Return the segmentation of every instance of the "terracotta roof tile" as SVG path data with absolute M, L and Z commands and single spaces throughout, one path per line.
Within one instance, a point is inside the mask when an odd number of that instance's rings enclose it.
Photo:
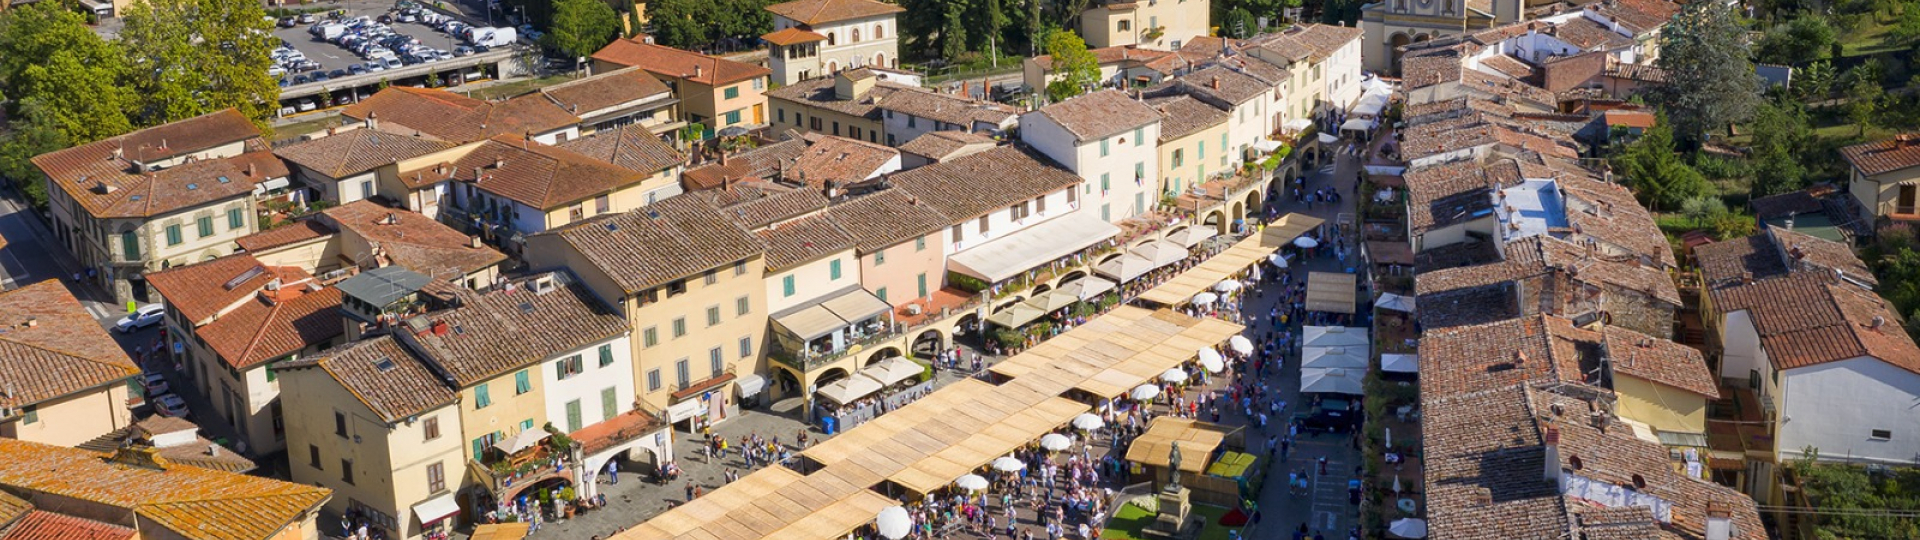
M 1506 260 L 1500 263 L 1425 272 L 1418 276 L 1416 283 L 1418 294 L 1424 295 L 1464 288 L 1481 287 L 1510 281 L 1548 277 L 1599 286 L 1615 294 L 1633 294 L 1658 300 L 1677 309 L 1682 303 L 1676 288 L 1663 270 L 1636 264 L 1605 259 L 1588 253 L 1578 245 L 1552 237 L 1537 235 L 1506 243 Z M 1537 295 L 1551 292 L 1536 290 Z
M 1763 220 L 1777 218 L 1789 217 L 1795 214 L 1810 214 L 1824 212 L 1825 206 L 1820 197 L 1807 190 L 1798 190 L 1790 192 L 1752 199 L 1749 204 L 1756 218 Z
M 51 494 L 124 509 L 189 540 L 262 540 L 306 519 L 333 495 L 329 489 L 169 463 L 164 458 L 140 460 L 136 451 L 123 452 L 130 458 L 120 462 L 100 453 L 0 438 L 0 483 L 7 491 Z
M 129 540 L 139 537 L 132 528 L 52 512 L 36 510 L 30 512 L 12 525 L 0 529 L 0 540 Z
M 291 162 L 330 178 L 338 179 L 369 171 L 381 166 L 451 148 L 455 144 L 437 139 L 404 135 L 373 129 L 354 129 L 277 148 L 274 153 Z
M 936 162 L 955 157 L 955 153 L 971 148 L 983 150 L 999 144 L 995 139 L 979 133 L 951 130 L 945 130 L 926 133 L 898 146 L 899 152 L 921 156 Z
M 11 407 L 33 404 L 120 382 L 139 374 L 140 370 L 114 340 L 58 279 L 51 279 L 0 293 L 0 358 L 0 381 L 7 381 L 8 393 L 0 396 L 0 405 Z
M 1665 70 L 1656 66 L 1641 64 L 1612 63 L 1605 69 L 1605 74 L 1610 77 L 1619 78 L 1643 82 L 1658 83 L 1666 82 L 1666 75 Z M 1841 154 L 1846 155 L 1845 148 Z
M 1847 161 L 1866 175 L 1872 176 L 1920 165 L 1920 134 L 1903 134 L 1890 139 L 1844 147 L 1839 151 Z
M 1613 20 L 1633 31 L 1637 35 L 1658 29 L 1681 11 L 1681 5 L 1665 0 L 1609 0 L 1586 5 L 1587 10 Z
M 674 79 L 683 79 L 710 86 L 722 86 L 768 75 L 771 71 L 766 68 L 659 45 L 636 41 L 633 37 L 613 41 L 592 55 L 593 59 L 623 66 L 638 67 L 657 76 Z
M 233 108 L 220 111 L 36 156 L 30 160 L 58 186 L 76 199 L 91 212 L 100 217 L 138 217 L 177 209 L 206 198 L 209 191 L 182 196 L 185 174 L 174 174 L 167 181 L 136 173 L 136 163 L 161 161 L 209 150 L 237 142 L 260 140 L 260 132 L 246 117 Z M 102 182 L 115 188 L 110 192 L 100 193 L 94 187 Z M 216 174 L 230 172 L 226 169 L 198 169 L 200 173 Z M 147 205 L 127 200 L 134 194 L 148 200 Z M 164 203 L 151 202 L 155 197 L 175 199 Z M 193 181 L 211 180 L 213 176 L 195 177 Z
M 1601 23 L 1585 17 L 1576 17 L 1549 27 L 1546 33 L 1584 50 L 1612 50 L 1631 46 L 1635 43 L 1632 38 L 1619 34 Z
M 796 0 L 765 6 L 767 11 L 805 25 L 816 25 L 863 18 L 894 14 L 906 11 L 901 6 L 873 0 Z
M 872 253 L 935 232 L 952 224 L 952 220 L 941 214 L 930 205 L 925 204 L 900 189 L 892 189 L 838 203 L 828 208 L 827 215 L 852 237 L 861 253 Z
M 236 244 L 245 251 L 253 253 L 326 237 L 337 232 L 323 223 L 310 219 L 304 219 L 236 239 Z
M 816 136 L 810 138 L 810 143 L 797 157 L 789 176 L 799 175 L 788 180 L 804 181 L 808 187 L 823 187 L 829 180 L 840 186 L 865 181 L 874 177 L 891 162 L 898 168 L 899 151 L 893 148 L 842 137 Z
M 1410 213 L 1407 221 L 1412 233 L 1420 234 L 1433 228 L 1442 227 L 1491 215 L 1495 208 L 1493 190 L 1519 185 L 1523 180 L 1519 167 L 1506 159 L 1489 164 L 1468 161 L 1447 163 L 1416 168 L 1403 174 L 1408 193 Z
M 1174 92 L 1203 97 L 1217 107 L 1232 107 L 1253 99 L 1266 95 L 1274 89 L 1274 84 L 1254 76 L 1218 64 L 1214 64 L 1199 70 L 1191 72 L 1145 92 L 1148 97 L 1164 96 Z
M 170 269 L 146 275 L 148 284 L 165 299 L 170 309 L 196 325 L 205 324 L 259 291 L 269 282 L 278 278 L 289 281 L 290 272 L 266 266 L 250 254 L 239 253 L 195 264 Z
M 451 163 L 447 174 L 437 176 L 472 185 L 501 197 L 548 211 L 644 182 L 651 174 L 631 170 L 560 147 L 543 144 L 512 135 L 499 135 L 488 140 Z
M 806 30 L 796 26 L 779 30 L 762 35 L 761 39 L 769 43 L 782 46 L 815 42 L 826 41 L 826 36 Z
M 722 187 L 726 182 L 755 177 L 770 180 L 781 180 L 786 167 L 798 158 L 809 142 L 801 137 L 795 136 L 788 139 L 724 157 L 725 162 L 713 162 L 687 170 L 682 175 L 682 181 L 689 190 L 706 190 Z
M 1719 397 L 1716 379 L 1709 370 L 1700 351 L 1667 339 L 1658 338 L 1617 326 L 1608 326 L 1601 331 L 1605 337 L 1607 353 L 1616 376 L 1625 375 L 1659 383 L 1714 399 Z
M 298 361 L 281 364 L 275 368 L 283 371 L 306 368 L 319 368 L 385 421 L 396 422 L 455 401 L 456 395 L 439 376 L 398 342 L 392 334 L 386 334 L 345 345 Z
M 766 245 L 766 262 L 769 272 L 784 270 L 842 251 L 854 249 L 856 240 L 830 218 L 825 216 L 814 216 L 783 223 L 755 232 Z
M 476 246 L 472 238 L 440 222 L 420 214 L 400 209 L 391 209 L 367 200 L 362 200 L 325 210 L 322 218 L 335 228 L 358 237 L 369 246 L 382 250 L 391 263 L 425 274 L 446 279 L 458 278 L 501 263 L 507 259 L 506 255 L 484 244 Z M 447 269 L 457 270 L 457 275 L 449 277 Z
M 597 131 L 594 135 L 561 142 L 560 147 L 633 171 L 653 174 L 684 164 L 687 159 L 685 154 L 667 144 L 646 128 L 637 124 L 630 124 L 613 129 Z
M 1854 253 L 1849 245 L 1775 226 L 1769 225 L 1765 234 L 1770 235 L 1788 264 L 1806 265 L 1819 269 L 1840 273 L 1848 280 L 1862 282 L 1870 286 L 1877 286 L 1878 282 L 1872 270 Z
M 11 523 L 33 510 L 33 505 L 26 501 L 4 491 L 0 489 L 0 524 Z
M 976 124 L 986 124 L 1003 128 L 1015 121 L 1020 113 L 1012 107 L 992 102 L 973 99 L 962 95 L 920 90 L 904 87 L 888 96 L 877 105 L 882 109 L 961 126 L 972 130 Z M 897 84 L 883 81 L 875 87 L 892 86 Z
M 342 115 L 360 121 L 374 118 L 377 129 L 408 136 L 422 135 L 454 143 L 462 144 L 500 135 L 523 136 L 548 132 L 579 123 L 580 119 L 537 92 L 497 102 L 478 100 L 443 90 L 393 86 L 380 91 L 370 97 L 343 109 Z
M 230 367 L 243 370 L 306 348 L 325 345 L 344 334 L 344 323 L 340 312 L 341 296 L 338 290 L 330 287 L 314 291 L 300 291 L 302 287 L 286 286 L 276 293 L 278 300 L 269 299 L 267 291 L 242 301 L 241 305 L 216 319 L 194 330 Z
M 613 108 L 630 103 L 652 100 L 663 100 L 672 98 L 671 90 L 663 83 L 645 71 L 637 68 L 623 68 L 541 88 L 537 91 L 559 107 L 576 116 Z
M 1065 129 L 1081 143 L 1102 139 L 1154 123 L 1161 117 L 1155 110 L 1119 91 L 1103 90 L 1047 105 L 1030 114 L 1039 114 L 1051 120 Z
M 1623 186 L 1598 180 L 1579 174 L 1558 174 L 1555 180 L 1566 200 L 1568 220 L 1578 234 L 1619 247 L 1642 256 L 1656 264 L 1668 268 L 1678 266 L 1671 245 L 1655 223 L 1651 214 L 1634 199 L 1632 192 Z
M 627 292 L 634 293 L 758 255 L 763 248 L 757 238 L 725 217 L 709 202 L 701 197 L 683 195 L 662 199 L 643 210 L 588 220 L 534 236 L 552 235 L 572 246 L 589 262 L 607 274 Z
M 1491 69 L 1503 75 L 1519 79 L 1527 80 L 1537 75 L 1539 71 L 1531 65 L 1521 61 L 1509 55 L 1495 55 L 1480 61 L 1481 68 Z
M 707 199 L 728 219 L 748 230 L 756 230 L 781 222 L 817 212 L 827 207 L 829 201 L 819 190 L 799 188 L 758 180 L 735 182 L 726 188 L 697 191 L 692 194 Z
M 158 455 L 175 463 L 213 470 L 237 473 L 252 472 L 257 466 L 253 461 L 240 454 L 223 448 L 215 454 L 208 449 L 219 445 L 197 434 L 200 427 L 184 419 L 155 415 L 80 444 L 75 448 L 104 453 L 110 453 L 127 444 L 150 444 L 155 435 L 192 431 L 196 433 L 193 438 L 175 446 L 155 447 Z
M 965 221 L 1021 201 L 1031 199 L 1081 183 L 1081 178 L 1038 155 L 1014 146 L 1003 146 L 948 161 L 894 174 L 888 180 L 948 218 Z
M 426 331 L 414 336 L 429 362 L 437 365 L 461 387 L 470 386 L 531 364 L 630 332 L 625 319 L 580 284 L 570 283 L 543 294 L 525 285 L 509 290 L 479 295 L 460 307 L 423 315 L 436 324 L 447 324 L 447 332 Z
M 1574 381 L 1597 382 L 1586 375 L 1599 368 L 1605 355 L 1604 338 L 1600 333 L 1574 327 L 1568 319 L 1545 315 L 1536 315 L 1486 324 L 1446 328 L 1427 332 L 1421 339 L 1420 350 L 1423 395 L 1444 396 L 1477 392 L 1527 381 Z
M 1862 287 L 1848 283 L 1837 283 L 1830 274 L 1815 272 L 1795 272 L 1746 284 L 1738 282 L 1718 285 L 1708 289 L 1715 308 L 1721 314 L 1748 311 L 1769 359 L 1780 369 L 1789 369 L 1866 356 L 1870 356 L 1920 374 L 1920 350 L 1901 327 L 1900 319 L 1887 302 Z

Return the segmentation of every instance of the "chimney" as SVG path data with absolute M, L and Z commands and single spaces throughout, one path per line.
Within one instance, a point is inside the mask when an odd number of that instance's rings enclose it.
M 384 224 L 391 225 L 396 225 L 399 223 L 400 219 L 397 213 L 389 212 L 384 220 Z
M 1220 86 L 1219 76 L 1215 76 L 1211 78 L 1209 86 L 1215 90 L 1219 90 Z
M 364 127 L 367 129 L 377 129 L 378 125 L 377 112 L 370 112 L 364 122 Z
M 1490 489 L 1485 487 L 1474 487 L 1472 491 L 1473 501 L 1475 507 L 1487 507 L 1492 505 L 1492 494 Z
M 1544 476 L 1545 480 L 1552 482 L 1557 486 L 1561 480 L 1562 468 L 1561 470 L 1558 448 L 1560 433 L 1557 427 L 1550 425 L 1547 426 L 1543 435 L 1544 467 Z
M 255 163 L 249 162 L 246 169 L 245 173 L 249 178 L 256 176 L 257 172 Z
M 221 447 L 216 443 L 208 443 L 207 455 L 214 457 L 219 457 L 221 454 Z
M 1883 315 L 1875 315 L 1871 320 L 1869 324 L 1869 328 L 1878 331 L 1883 327 L 1886 321 Z
M 474 174 L 474 181 L 479 182 L 482 178 L 482 173 L 484 168 L 480 166 L 476 166 L 473 168 Z
M 699 78 L 703 76 L 703 66 L 698 64 L 694 65 L 693 78 Z
M 482 247 L 482 240 L 478 235 L 469 237 L 469 244 L 470 248 L 477 249 Z
M 1725 504 L 1717 501 L 1709 501 L 1706 510 L 1706 523 L 1705 540 L 1731 540 L 1733 529 L 1731 511 Z
M 504 158 L 497 155 L 492 165 L 492 168 L 497 169 L 504 167 Z
M 1754 283 L 1754 274 L 1750 271 L 1743 271 L 1741 275 L 1741 283 L 1746 285 L 1750 285 Z
M 159 471 L 166 471 L 170 464 L 167 460 L 157 454 L 157 449 L 151 446 L 141 445 L 137 446 L 127 446 L 119 448 L 106 459 L 111 463 L 127 466 Z
M 29 316 L 26 321 L 25 324 L 26 327 L 31 328 L 37 327 L 37 316 Z

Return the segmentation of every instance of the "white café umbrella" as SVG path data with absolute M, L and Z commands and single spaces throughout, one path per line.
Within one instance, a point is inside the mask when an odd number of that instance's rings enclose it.
M 1026 464 L 1022 461 L 1012 457 L 1001 457 L 991 461 L 991 467 L 995 470 L 1003 472 L 1016 472 L 1026 468 Z
M 1400 477 L 1396 475 L 1394 479 L 1392 487 L 1392 491 L 1397 494 L 1402 492 L 1403 490 L 1402 482 Z
M 912 531 L 912 519 L 907 510 L 900 506 L 890 506 L 881 510 L 878 514 L 875 521 L 877 531 L 881 536 L 893 540 L 898 540 L 907 536 Z
M 1105 423 L 1103 419 L 1099 416 L 1091 413 L 1083 413 L 1072 419 L 1072 425 L 1078 429 L 1087 430 L 1096 430 L 1104 427 Z
M 1150 384 L 1143 384 L 1130 391 L 1129 396 L 1136 400 L 1147 400 L 1152 399 L 1160 394 L 1160 387 Z
M 1218 299 L 1218 295 L 1211 292 L 1201 292 L 1192 297 L 1192 304 L 1199 306 L 1203 306 L 1210 305 Z
M 1197 359 L 1203 363 L 1210 359 L 1216 362 L 1224 363 L 1224 359 L 1219 352 L 1211 348 L 1202 348 L 1197 351 Z
M 1408 313 L 1414 312 L 1416 303 L 1414 298 L 1402 295 L 1390 293 L 1384 293 L 1375 301 L 1375 307 L 1383 309 Z
M 1224 280 L 1216 284 L 1213 288 L 1213 290 L 1224 293 L 1240 290 L 1243 286 L 1243 285 L 1240 281 L 1228 279 L 1230 280 Z
M 1420 539 L 1427 537 L 1427 525 L 1424 520 L 1416 518 L 1402 518 L 1391 523 L 1388 532 L 1395 537 L 1411 539 Z
M 1290 264 L 1288 260 L 1284 256 L 1277 254 L 1273 254 L 1268 256 L 1268 261 L 1275 266 L 1279 268 L 1288 268 Z
M 958 487 L 970 491 L 978 491 L 986 489 L 990 483 L 986 478 L 973 474 L 968 474 L 960 477 L 953 483 Z
M 1318 247 L 1320 243 L 1311 237 L 1302 236 L 1294 240 L 1293 244 L 1298 247 L 1303 248 L 1313 248 Z
M 1071 439 L 1063 435 L 1055 433 L 1051 433 L 1041 437 L 1040 442 L 1041 448 L 1054 452 L 1063 451 L 1071 447 Z
M 1160 375 L 1160 379 L 1165 382 L 1177 384 L 1182 383 L 1188 380 L 1189 376 L 1185 371 L 1177 368 L 1167 370 Z
M 1254 347 L 1250 340 L 1243 335 L 1235 335 L 1230 338 L 1228 343 L 1230 348 L 1237 353 L 1245 355 L 1250 354 L 1254 351 Z
M 1224 362 L 1217 356 L 1200 356 L 1197 361 L 1200 365 L 1210 373 L 1218 373 L 1224 370 Z

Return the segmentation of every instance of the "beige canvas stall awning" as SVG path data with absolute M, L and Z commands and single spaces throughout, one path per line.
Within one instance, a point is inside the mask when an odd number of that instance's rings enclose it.
M 1358 327 L 1316 326 L 1303 326 L 1302 347 L 1368 346 L 1370 342 L 1366 328 Z
M 846 404 L 872 394 L 885 387 L 885 383 L 874 379 L 861 372 L 822 387 L 816 392 L 822 397 L 840 404 Z
M 891 385 L 917 377 L 925 371 L 924 366 L 906 358 L 895 356 L 882 361 L 859 372 L 885 385 Z
M 1218 233 L 1215 227 L 1200 225 L 1192 225 L 1168 235 L 1167 239 L 1184 246 L 1191 247 L 1217 235 Z
M 1046 314 L 1048 312 L 1024 302 L 1012 305 L 992 314 L 987 318 L 988 322 L 1009 328 L 1018 328 Z
M 1169 465 L 1170 451 L 1174 443 L 1178 443 L 1182 456 L 1180 471 L 1188 473 L 1201 474 L 1209 464 L 1211 454 L 1218 449 L 1232 430 L 1224 426 L 1192 420 L 1164 416 L 1153 419 L 1146 432 L 1133 440 L 1125 456 L 1127 461 L 1149 466 L 1165 468 Z
M 1119 228 L 1086 212 L 1075 212 L 1031 226 L 965 249 L 948 258 L 952 269 L 990 283 L 997 283 L 1120 234 Z
M 841 319 L 850 323 L 864 321 L 884 314 L 892 308 L 889 304 L 863 288 L 855 288 L 851 290 L 823 301 L 819 305 L 825 308 Z
M 1189 255 L 1188 248 L 1175 243 L 1164 240 L 1153 240 L 1142 244 L 1129 252 L 1153 262 L 1156 268 L 1171 265 L 1186 259 Z
M 1024 302 L 1045 313 L 1050 313 L 1070 306 L 1080 301 L 1078 295 L 1071 292 L 1057 290 L 1044 293 Z
M 1122 254 L 1118 257 L 1103 262 L 1096 266 L 1095 273 L 1111 278 L 1119 282 L 1129 282 L 1158 267 L 1154 262 L 1133 253 L 1129 252 Z
M 1117 286 L 1115 282 L 1092 276 L 1088 276 L 1060 286 L 1056 291 L 1073 295 L 1083 301 L 1091 300 L 1113 289 Z
M 819 338 L 847 326 L 847 322 L 822 305 L 814 304 L 773 315 L 771 319 L 775 323 L 803 341 Z
M 1349 314 L 1355 313 L 1357 277 L 1353 274 L 1328 272 L 1310 272 L 1305 307 L 1309 311 L 1314 311 Z
M 1260 262 L 1292 237 L 1277 242 L 1272 234 L 1280 224 L 1267 227 L 1265 233 L 1244 238 L 1223 251 L 1140 296 L 1144 300 L 1167 306 L 1181 305 L 1191 300 L 1195 295 L 1236 274 L 1247 269 Z M 1289 221 L 1319 223 L 1318 218 L 1296 218 Z
M 1365 372 L 1368 368 L 1369 361 L 1367 347 L 1363 346 L 1336 346 L 1334 347 L 1304 347 L 1303 352 L 1301 366 L 1307 368 L 1342 368 Z
M 1287 215 L 1266 226 L 1257 237 L 1261 239 L 1261 245 L 1276 249 L 1289 245 L 1297 238 L 1324 223 L 1324 219 L 1297 213 Z

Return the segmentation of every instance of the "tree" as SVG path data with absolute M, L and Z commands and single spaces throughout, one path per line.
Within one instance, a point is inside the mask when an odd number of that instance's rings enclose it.
M 1830 93 L 1836 77 L 1836 73 L 1830 62 L 1823 60 L 1812 62 L 1795 73 L 1793 86 L 1802 100 L 1824 100 Z
M 32 157 L 68 147 L 72 141 L 56 122 L 45 111 L 46 107 L 36 100 L 29 99 L 20 103 L 20 113 L 12 124 L 10 132 L 0 137 L 0 175 L 10 179 L 36 207 L 44 207 L 47 202 L 46 185 L 38 168 L 29 161 Z
M 670 47 L 685 49 L 692 49 L 707 43 L 707 29 L 705 23 L 696 18 L 703 8 L 694 0 L 655 0 L 647 4 L 649 11 L 649 24 L 653 30 L 651 34 L 657 43 Z
M 1836 31 L 1822 15 L 1803 15 L 1787 23 L 1774 26 L 1756 44 L 1756 56 L 1762 62 L 1794 65 L 1821 59 L 1837 42 Z
M 1046 39 L 1047 51 L 1052 61 L 1052 70 L 1059 78 L 1047 84 L 1046 92 L 1050 101 L 1058 102 L 1084 93 L 1098 83 L 1099 73 L 1098 60 L 1087 48 L 1085 42 L 1072 30 L 1055 31 Z
M 143 103 L 135 115 L 138 124 L 150 125 L 166 123 L 233 107 L 254 121 L 264 132 L 270 129 L 269 121 L 277 108 L 279 85 L 265 70 L 273 64 L 270 54 L 278 41 L 260 3 L 252 0 L 150 0 L 134 4 L 124 17 L 125 27 L 120 35 L 131 67 L 131 83 Z
M 54 2 L 41 2 L 22 6 L 0 15 L 0 82 L 7 96 L 19 101 L 36 101 L 40 118 L 60 130 L 73 142 L 83 143 L 120 134 L 133 129 L 126 112 L 133 106 L 135 96 L 123 83 L 127 73 L 126 59 L 115 44 L 101 38 L 86 26 L 84 18 Z
M 1695 143 L 1704 142 L 1711 131 L 1748 119 L 1760 100 L 1761 83 L 1753 68 L 1746 31 L 1726 4 L 1715 2 L 1694 2 L 1684 6 L 1659 36 L 1661 54 L 1655 64 L 1666 72 L 1666 83 L 1654 89 L 1654 101 L 1664 106 L 1673 121 L 1672 130 L 1683 140 Z
M 621 30 L 617 14 L 605 2 L 598 0 L 554 0 L 553 22 L 547 34 L 543 36 L 547 46 L 565 53 L 568 57 L 577 58 L 589 56 L 613 40 Z
M 1807 173 L 1799 158 L 1809 147 L 1813 138 L 1808 115 L 1798 102 L 1791 100 L 1780 100 L 1763 104 L 1757 109 L 1749 130 L 1753 135 L 1751 164 L 1753 168 L 1752 197 L 1761 197 L 1790 192 L 1801 188 Z
M 1866 78 L 1858 78 L 1850 85 L 1847 91 L 1847 113 L 1849 120 L 1857 126 L 1858 134 L 1864 136 L 1866 128 L 1871 125 L 1877 124 L 1880 119 L 1878 114 L 1882 108 L 1881 103 L 1886 94 L 1879 84 Z
M 1224 18 L 1220 19 L 1219 31 L 1222 35 L 1237 38 L 1246 38 L 1258 33 L 1259 29 L 1258 21 L 1253 14 L 1242 8 L 1236 8 L 1227 12 Z
M 1657 124 L 1643 133 L 1640 138 L 1623 148 L 1612 161 L 1615 167 L 1627 180 L 1641 203 L 1657 210 L 1670 210 L 1679 208 L 1685 200 L 1708 194 L 1710 187 L 1703 175 L 1682 161 L 1676 153 L 1674 135 L 1666 116 L 1662 113 Z

